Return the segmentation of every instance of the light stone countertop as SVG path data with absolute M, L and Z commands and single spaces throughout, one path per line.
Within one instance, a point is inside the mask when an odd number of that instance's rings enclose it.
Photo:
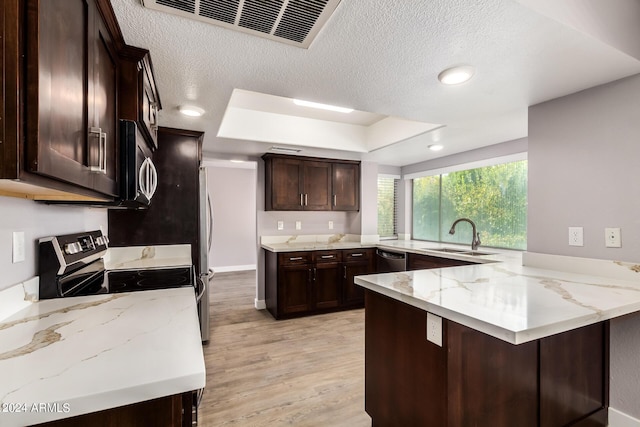
M 640 311 L 640 278 L 638 265 L 611 261 L 564 257 L 542 254 L 524 253 L 524 265 L 507 258 L 501 262 L 435 269 L 357 276 L 354 281 L 358 285 L 513 344 L 520 344 L 627 314 Z M 549 268 L 563 267 L 565 271 Z
M 46 300 L 30 303 L 0 322 L 0 426 L 22 426 L 78 415 L 203 388 L 205 384 L 205 368 L 194 292 L 192 287 Z M 35 412 L 33 404 L 53 403 L 46 412 Z M 13 289 L 3 291 L 3 296 L 17 293 Z M 20 409 L 27 412 L 8 412 Z
M 640 264 L 607 260 L 580 258 L 479 247 L 478 251 L 487 254 L 478 256 L 461 253 L 445 253 L 437 250 L 447 248 L 471 251 L 470 246 L 411 240 L 386 240 L 362 244 L 356 236 L 325 235 L 321 236 L 280 236 L 262 238 L 262 247 L 266 250 L 278 252 L 331 249 L 376 248 L 475 262 L 475 265 L 359 276 L 354 279 L 356 284 L 513 344 L 520 344 L 620 316 L 640 311 Z

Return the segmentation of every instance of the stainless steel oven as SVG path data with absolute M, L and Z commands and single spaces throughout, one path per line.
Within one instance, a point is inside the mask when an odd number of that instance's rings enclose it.
M 39 299 L 45 299 L 111 293 L 129 292 L 180 287 L 193 287 L 197 300 L 202 293 L 202 287 L 196 279 L 194 265 L 169 266 L 139 269 L 106 270 L 103 258 L 108 248 L 108 238 L 98 230 L 89 232 L 56 236 L 40 239 L 39 244 Z

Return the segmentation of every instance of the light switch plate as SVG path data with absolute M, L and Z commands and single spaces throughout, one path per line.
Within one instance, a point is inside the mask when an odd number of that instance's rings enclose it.
M 301 221 L 297 221 L 295 222 L 296 230 L 301 230 Z
M 332 221 L 328 221 L 328 227 L 329 229 L 333 229 L 334 227 L 334 222 Z
M 284 228 L 284 222 L 282 221 L 277 221 L 277 229 L 279 230 L 283 230 Z
M 442 318 L 427 312 L 427 340 L 441 347 L 442 347 Z
M 13 232 L 13 252 L 12 250 L 13 258 L 13 263 L 23 262 L 25 259 L 25 236 L 24 232 Z

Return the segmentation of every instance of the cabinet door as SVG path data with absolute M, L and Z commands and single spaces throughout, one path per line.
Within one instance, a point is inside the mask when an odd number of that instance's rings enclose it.
M 279 158 L 274 158 L 270 160 L 271 164 L 266 167 L 271 167 L 271 183 L 266 182 L 267 190 L 267 196 L 271 198 L 267 202 L 267 209 L 280 210 L 303 210 L 303 193 L 301 184 L 302 170 L 302 163 L 299 159 Z M 269 209 L 269 202 L 271 206 Z
M 157 149 L 158 145 L 157 141 L 158 119 L 158 114 L 160 106 L 158 97 L 152 83 L 151 70 L 144 60 L 139 72 L 142 86 L 142 96 L 139 115 L 142 119 L 142 130 L 148 137 L 151 145 L 153 149 Z
M 89 129 L 89 167 L 94 171 L 92 188 L 103 193 L 117 195 L 118 174 L 117 150 L 118 134 L 116 108 L 116 91 L 117 63 L 116 54 L 111 37 L 96 7 L 90 9 L 91 14 L 90 19 L 94 26 L 90 34 L 89 77 L 89 102 L 88 107 Z M 102 135 L 96 135 L 92 130 L 100 129 Z
M 282 314 L 290 314 L 310 311 L 312 308 L 312 295 L 310 291 L 310 282 L 313 268 L 309 265 L 295 265 L 293 266 L 284 266 L 280 267 L 278 289 L 278 311 Z
M 360 186 L 359 171 L 360 167 L 359 164 L 345 163 L 334 163 L 332 166 L 332 209 L 340 211 L 359 211 L 359 184 Z
M 344 296 L 344 305 L 354 305 L 358 306 L 364 304 L 364 289 L 354 283 L 354 277 L 360 275 L 372 274 L 375 273 L 375 268 L 372 260 L 370 261 L 351 262 L 343 264 Z
M 331 163 L 311 161 L 303 161 L 303 182 L 304 204 L 304 210 L 331 210 L 331 195 L 330 191 L 331 185 Z
M 110 38 L 94 0 L 51 0 L 45 1 L 27 0 L 26 94 L 26 122 L 27 170 L 110 195 L 117 195 L 116 146 L 117 142 L 116 127 L 115 95 L 116 63 Z
M 51 0 L 45 1 L 29 0 L 27 7 L 27 72 L 27 139 L 28 170 L 86 187 L 91 187 L 92 174 L 86 166 L 88 156 L 86 124 L 87 116 L 86 107 L 88 100 L 86 51 L 88 52 L 90 0 Z
M 338 307 L 340 303 L 341 287 L 340 264 L 336 262 L 328 262 L 326 263 L 316 263 L 314 267 L 312 285 L 314 292 L 315 308 L 320 310 L 323 309 Z

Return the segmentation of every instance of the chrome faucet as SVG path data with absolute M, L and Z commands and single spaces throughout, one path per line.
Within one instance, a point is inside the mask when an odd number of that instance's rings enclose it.
M 475 223 L 471 220 L 467 218 L 460 218 L 455 220 L 450 229 L 448 233 L 452 235 L 455 234 L 455 228 L 458 223 L 463 221 L 471 224 L 472 228 L 473 238 L 472 236 L 471 249 L 476 250 L 481 243 L 478 232 L 477 232 Z

